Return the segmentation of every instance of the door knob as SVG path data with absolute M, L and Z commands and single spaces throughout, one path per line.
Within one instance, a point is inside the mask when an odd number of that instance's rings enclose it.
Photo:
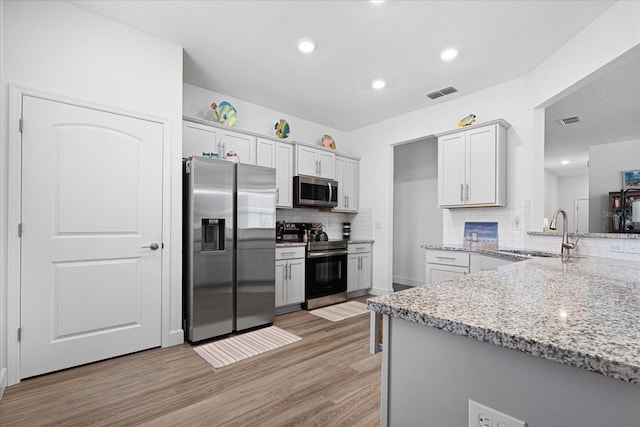
M 151 243 L 150 245 L 146 246 L 142 246 L 142 248 L 150 248 L 150 249 L 155 251 L 156 250 L 159 248 L 159 244 L 157 243 Z

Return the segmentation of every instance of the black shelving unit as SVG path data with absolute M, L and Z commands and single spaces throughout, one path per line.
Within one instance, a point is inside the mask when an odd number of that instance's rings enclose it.
M 640 229 L 636 229 L 627 227 L 621 227 L 621 223 L 620 219 L 623 214 L 625 218 L 631 218 L 632 212 L 632 203 L 637 200 L 640 200 L 640 189 L 631 189 L 626 190 L 624 203 L 621 197 L 623 191 L 617 191 L 609 192 L 609 208 L 611 213 L 609 216 L 609 233 L 640 233 Z M 623 205 L 624 207 L 624 213 L 623 212 Z

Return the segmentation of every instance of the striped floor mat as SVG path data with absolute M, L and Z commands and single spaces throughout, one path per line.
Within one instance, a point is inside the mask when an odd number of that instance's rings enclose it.
M 366 313 L 368 311 L 365 304 L 357 301 L 350 301 L 342 303 L 317 309 L 309 311 L 309 313 L 334 322 Z
M 302 338 L 275 326 L 268 327 L 192 348 L 198 354 L 215 368 L 220 368 L 227 365 L 283 346 L 301 340 Z

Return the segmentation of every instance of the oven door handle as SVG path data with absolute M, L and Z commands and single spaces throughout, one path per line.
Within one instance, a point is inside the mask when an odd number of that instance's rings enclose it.
M 345 250 L 332 250 L 328 251 L 319 251 L 307 252 L 307 258 L 316 258 L 325 257 L 340 256 L 347 255 L 349 251 Z

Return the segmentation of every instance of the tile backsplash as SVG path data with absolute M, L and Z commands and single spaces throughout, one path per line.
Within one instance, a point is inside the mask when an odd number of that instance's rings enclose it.
M 343 222 L 351 222 L 351 239 L 373 239 L 373 208 L 360 208 L 358 213 L 343 213 L 311 208 L 295 208 L 293 209 L 278 209 L 276 215 L 277 221 L 298 222 L 306 222 L 321 223 L 325 226 L 325 230 L 328 235 L 330 240 L 338 240 L 342 238 L 342 226 Z
M 530 227 L 530 200 L 524 201 L 508 201 L 506 207 L 502 208 L 483 208 L 451 209 L 445 210 L 444 218 L 443 237 L 443 244 L 448 245 L 463 245 L 464 233 L 465 222 L 498 222 L 498 247 L 509 248 L 518 247 L 523 247 L 527 241 L 527 232 Z

